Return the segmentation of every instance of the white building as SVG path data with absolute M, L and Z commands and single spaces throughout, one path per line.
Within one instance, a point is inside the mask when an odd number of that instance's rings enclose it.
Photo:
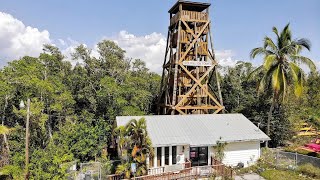
M 188 160 L 192 161 L 192 166 L 198 166 L 211 165 L 212 157 L 214 157 L 215 148 L 217 141 L 226 142 L 227 144 L 224 151 L 225 155 L 223 162 L 225 165 L 235 166 L 239 163 L 243 163 L 245 167 L 252 165 L 260 156 L 260 143 L 271 139 L 242 114 L 202 114 L 198 115 L 163 115 L 141 116 L 119 116 L 116 118 L 118 127 L 125 125 L 132 119 L 146 118 L 147 130 L 152 142 L 154 149 L 154 158 L 149 160 L 148 163 L 150 168 L 165 167 L 169 171 L 170 167 L 179 165 Z

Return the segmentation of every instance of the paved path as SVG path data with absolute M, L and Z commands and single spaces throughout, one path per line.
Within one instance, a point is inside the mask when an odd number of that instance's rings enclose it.
M 265 180 L 264 178 L 259 175 L 255 173 L 249 173 L 251 174 L 246 174 L 239 176 L 235 176 L 235 180 Z

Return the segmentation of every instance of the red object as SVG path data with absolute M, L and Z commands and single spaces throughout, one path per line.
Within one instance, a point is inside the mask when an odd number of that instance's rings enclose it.
M 312 152 L 320 153 L 320 139 L 318 138 L 319 139 L 315 139 L 311 141 L 311 143 L 303 145 L 305 146 L 300 149 L 304 149 Z
M 320 144 L 311 143 L 309 144 L 304 145 L 305 147 L 306 148 L 311 150 L 315 152 L 320 152 Z

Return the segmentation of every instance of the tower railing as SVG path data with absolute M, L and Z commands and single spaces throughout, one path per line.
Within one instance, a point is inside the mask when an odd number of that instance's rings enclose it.
M 186 21 L 193 21 L 204 22 L 208 21 L 208 13 L 204 12 L 199 12 L 183 10 L 181 11 L 180 11 L 173 16 L 170 21 L 170 25 L 173 25 L 178 22 L 179 19 Z

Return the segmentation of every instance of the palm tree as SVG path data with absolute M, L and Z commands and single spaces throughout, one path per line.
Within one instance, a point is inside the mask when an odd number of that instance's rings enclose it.
M 130 164 L 131 163 L 127 162 L 126 163 L 118 165 L 116 169 L 116 174 L 123 174 L 125 178 L 128 178 L 126 179 L 130 178 L 131 174 L 130 167 L 131 169 Z
M 131 154 L 131 156 L 136 163 L 138 163 L 138 169 L 137 174 L 142 175 L 146 173 L 146 159 L 147 153 L 151 158 L 153 155 L 153 150 L 150 138 L 149 137 L 147 131 L 146 122 L 144 118 L 142 118 L 138 120 L 138 121 L 134 119 L 129 122 L 127 126 L 127 132 L 130 137 L 131 141 L 131 146 L 129 147 L 133 147 Z
M 119 137 L 118 147 L 119 147 L 122 156 L 127 156 L 127 151 L 131 151 L 131 156 L 124 162 L 117 167 L 117 174 L 123 174 L 126 176 L 130 176 L 130 163 L 133 162 L 137 164 L 137 170 L 136 175 L 140 176 L 146 174 L 147 172 L 146 160 L 147 156 L 152 157 L 153 155 L 153 150 L 150 139 L 147 132 L 146 123 L 145 118 L 138 119 L 140 120 L 133 119 L 127 123 L 126 127 L 122 126 L 117 128 L 117 133 Z
M 142 118 L 139 120 L 133 119 L 128 123 L 127 128 L 128 135 L 130 136 L 132 141 L 131 140 L 132 145 L 137 147 L 138 148 L 142 148 L 143 144 L 144 146 L 146 142 L 147 133 L 146 126 L 146 122 L 144 118 Z
M 265 37 L 263 47 L 258 47 L 251 50 L 250 57 L 254 58 L 258 55 L 264 56 L 263 64 L 253 71 L 249 77 L 263 74 L 262 77 L 259 81 L 258 91 L 260 92 L 268 88 L 272 88 L 273 96 L 271 105 L 268 113 L 267 128 L 267 135 L 270 136 L 270 123 L 275 105 L 279 104 L 279 101 L 285 99 L 289 86 L 293 83 L 294 91 L 295 95 L 299 97 L 302 93 L 304 76 L 304 72 L 299 65 L 302 64 L 307 66 L 311 71 L 315 71 L 316 67 L 312 60 L 306 57 L 300 55 L 301 51 L 304 49 L 310 50 L 311 45 L 309 40 L 303 38 L 299 39 L 292 39 L 292 34 L 288 23 L 281 32 L 280 34 L 275 26 L 272 30 L 276 37 L 276 43 L 270 37 Z

